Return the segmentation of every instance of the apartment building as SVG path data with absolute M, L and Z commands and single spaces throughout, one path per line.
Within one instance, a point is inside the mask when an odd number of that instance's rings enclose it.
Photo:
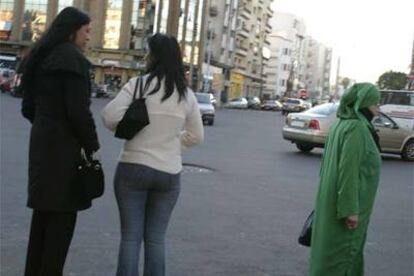
M 269 57 L 266 53 L 266 49 L 270 47 L 269 35 L 271 34 L 272 28 L 270 21 L 274 13 L 270 6 L 272 1 L 270 0 L 239 0 L 237 15 L 235 44 L 236 50 L 234 61 L 234 68 L 231 73 L 230 78 L 230 89 L 228 99 L 244 96 L 257 96 L 262 97 L 265 83 L 264 68 L 268 61 Z
M 310 93 L 314 97 L 319 97 L 329 95 L 330 91 L 330 76 L 332 60 L 332 49 L 327 47 L 321 43 L 311 37 L 307 37 L 305 40 L 306 65 L 305 70 L 305 84 L 306 88 Z
M 234 67 L 236 31 L 237 15 L 239 0 L 210 0 L 206 15 L 205 44 L 205 54 L 202 69 L 203 78 L 204 82 L 202 88 L 203 91 L 212 91 L 218 98 L 227 99 L 230 88 L 230 81 L 231 69 Z
M 295 90 L 305 87 L 304 80 L 305 58 L 304 39 L 306 35 L 306 29 L 304 21 L 292 14 L 275 12 L 274 18 L 271 22 L 272 26 L 272 32 L 269 37 L 271 43 L 270 50 L 270 59 L 265 68 L 266 82 L 264 93 L 267 98 L 279 98 L 287 95 L 288 89 Z
M 144 69 L 142 59 L 145 54 L 145 38 L 150 34 L 157 32 L 163 32 L 176 36 L 182 46 L 184 59 L 187 68 L 192 71 L 196 86 L 201 74 L 201 65 L 203 61 L 203 47 L 204 43 L 202 32 L 204 24 L 204 17 L 207 1 L 201 0 L 1 0 L 0 5 L 0 53 L 21 58 L 30 46 L 39 38 L 56 15 L 64 8 L 68 6 L 74 6 L 88 13 L 91 17 L 92 36 L 89 49 L 86 54 L 94 66 L 94 78 L 96 83 L 109 85 L 116 90 L 131 77 L 135 75 Z

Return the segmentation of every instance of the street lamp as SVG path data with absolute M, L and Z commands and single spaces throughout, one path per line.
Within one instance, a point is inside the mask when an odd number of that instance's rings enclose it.
M 212 79 L 211 76 L 210 67 L 212 51 L 211 46 L 212 33 L 210 29 L 210 25 L 211 23 L 212 22 L 208 21 L 207 28 L 207 66 L 206 75 L 204 78 L 204 93 L 208 93 L 210 90 L 210 80 Z

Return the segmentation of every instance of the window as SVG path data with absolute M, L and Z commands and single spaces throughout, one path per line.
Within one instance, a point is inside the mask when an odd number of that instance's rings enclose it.
M 122 0 L 113 0 L 108 2 L 108 7 L 106 13 L 106 18 L 104 36 L 104 40 L 103 47 L 110 49 L 115 49 L 119 48 L 119 42 L 121 26 L 122 6 Z
M 327 103 L 314 107 L 305 112 L 314 114 L 323 115 L 327 116 L 332 114 L 336 112 L 339 106 L 339 104 L 335 103 Z
M 385 91 L 381 91 L 381 102 L 380 100 L 381 105 L 388 104 L 401 105 L 414 106 L 414 92 L 401 92 Z
M 59 13 L 65 8 L 71 6 L 73 6 L 73 0 L 59 0 L 58 9 L 58 13 Z
M 14 0 L 2 0 L 0 3 L 0 22 L 5 22 L 1 24 L 0 25 L 0 42 L 1 40 L 5 41 L 9 40 L 11 34 L 13 17 Z
M 35 42 L 35 41 L 39 40 L 46 28 L 47 12 L 47 4 L 48 0 L 27 0 L 25 2 L 23 18 L 22 35 L 22 41 L 31 41 Z
M 131 26 L 131 32 L 129 48 L 132 49 L 143 49 L 145 45 L 144 43 L 147 36 L 153 32 L 153 21 L 155 13 L 154 6 L 151 5 L 150 1 L 133 0 L 133 3 L 130 26 Z M 179 29 L 179 35 L 183 36 L 182 35 L 180 27 Z
M 395 124 L 392 120 L 385 116 L 381 114 L 380 115 L 374 118 L 372 123 L 373 123 L 374 126 L 379 127 L 384 127 L 389 128 L 394 126 Z

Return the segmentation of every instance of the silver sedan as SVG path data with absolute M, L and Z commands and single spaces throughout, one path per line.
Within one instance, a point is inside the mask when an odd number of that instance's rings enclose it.
M 339 103 L 327 103 L 315 107 L 301 113 L 289 114 L 286 118 L 286 123 L 283 129 L 283 138 L 294 143 L 299 150 L 305 152 L 310 152 L 313 148 L 318 147 L 323 148 L 330 126 L 336 121 L 336 113 Z M 414 131 L 398 125 L 398 124 L 385 114 L 380 113 L 380 115 L 373 119 L 373 124 L 377 131 L 380 137 L 380 143 L 383 153 L 400 154 L 404 160 L 410 161 L 414 161 Z

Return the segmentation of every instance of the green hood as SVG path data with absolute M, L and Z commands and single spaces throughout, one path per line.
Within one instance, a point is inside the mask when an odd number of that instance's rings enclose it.
M 337 113 L 337 117 L 341 119 L 359 119 L 363 121 L 367 121 L 363 115 L 359 111 L 360 109 L 369 107 L 370 106 L 379 104 L 380 98 L 380 94 L 377 88 L 373 84 L 369 83 L 357 83 L 348 89 L 342 98 Z

